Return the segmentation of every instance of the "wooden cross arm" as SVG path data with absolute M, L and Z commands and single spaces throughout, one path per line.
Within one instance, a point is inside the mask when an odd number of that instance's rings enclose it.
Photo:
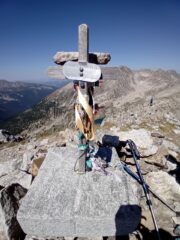
M 47 72 L 48 77 L 50 78 L 62 80 L 66 79 L 63 73 L 62 66 L 50 66 L 52 67 L 48 67 Z
M 126 74 L 125 70 L 127 71 L 131 71 L 127 69 L 129 68 L 123 67 L 101 67 L 102 76 L 101 79 L 106 80 L 120 80 L 122 78 L 126 78 Z M 65 78 L 65 76 L 63 74 L 63 67 L 61 66 L 51 66 L 53 67 L 49 67 L 47 71 L 48 77 L 51 78 L 62 80 L 66 79 Z
M 54 55 L 53 59 L 55 63 L 59 65 L 63 65 L 65 62 L 70 61 L 78 61 L 79 59 L 79 53 L 77 52 L 58 52 Z M 93 53 L 89 53 L 89 61 L 90 63 L 99 64 L 107 64 L 111 59 L 111 57 L 109 53 L 101 53 L 95 52 Z

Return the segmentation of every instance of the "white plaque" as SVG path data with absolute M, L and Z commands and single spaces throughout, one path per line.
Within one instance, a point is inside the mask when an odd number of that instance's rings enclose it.
M 70 61 L 69 61 L 65 63 L 63 67 L 63 73 L 66 78 L 72 80 L 78 80 L 88 82 L 95 82 L 99 80 L 101 76 L 101 70 L 99 66 L 95 64 L 89 63 L 82 63 Z

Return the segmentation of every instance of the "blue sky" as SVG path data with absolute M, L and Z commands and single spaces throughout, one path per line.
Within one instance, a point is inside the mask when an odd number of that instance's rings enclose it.
M 82 23 L 87 23 L 90 29 L 90 51 L 110 52 L 112 58 L 109 65 L 113 66 L 121 65 L 125 65 L 133 69 L 148 68 L 155 69 L 159 68 L 168 69 L 174 69 L 180 73 L 180 0 L 92 0 L 0 0 L 0 79 L 15 80 L 32 80 L 47 79 L 46 72 L 47 67 L 54 64 L 52 59 L 54 54 L 58 51 L 77 51 L 77 33 L 78 25 Z

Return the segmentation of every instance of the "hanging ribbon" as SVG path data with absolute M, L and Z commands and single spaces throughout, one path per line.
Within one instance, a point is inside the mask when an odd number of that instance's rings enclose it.
M 94 136 L 93 121 L 93 110 L 91 106 L 89 105 L 87 100 L 83 94 L 81 92 L 79 86 L 76 87 L 76 88 L 78 95 L 78 102 L 75 106 L 75 119 L 77 128 L 83 133 L 86 138 L 86 140 L 94 140 L 95 134 Z

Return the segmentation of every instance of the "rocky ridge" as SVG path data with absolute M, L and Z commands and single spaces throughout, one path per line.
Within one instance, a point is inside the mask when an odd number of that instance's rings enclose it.
M 180 95 L 179 91 L 180 87 L 180 75 L 173 71 L 155 70 L 157 71 L 145 70 L 134 71 L 126 67 L 119 67 L 119 73 L 118 80 L 106 80 L 99 88 L 95 88 L 95 102 L 104 107 L 106 118 L 103 125 L 107 126 L 114 125 L 118 127 L 124 128 L 132 126 L 134 128 L 135 124 L 148 125 L 144 127 L 152 128 L 151 120 L 153 122 L 154 127 L 163 119 L 164 123 L 173 125 L 177 118 L 179 118 L 180 112 L 178 106 Z M 29 131 L 37 130 L 49 134 L 50 132 L 64 130 L 68 127 L 74 127 L 74 103 L 76 98 L 76 94 L 71 83 L 66 86 L 56 91 L 41 102 L 36 108 L 20 117 L 14 122 L 19 124 Z M 153 106 L 150 108 L 150 100 L 153 99 Z M 26 118 L 30 118 L 31 115 L 32 121 L 26 121 Z M 161 127 L 163 128 L 163 123 Z

